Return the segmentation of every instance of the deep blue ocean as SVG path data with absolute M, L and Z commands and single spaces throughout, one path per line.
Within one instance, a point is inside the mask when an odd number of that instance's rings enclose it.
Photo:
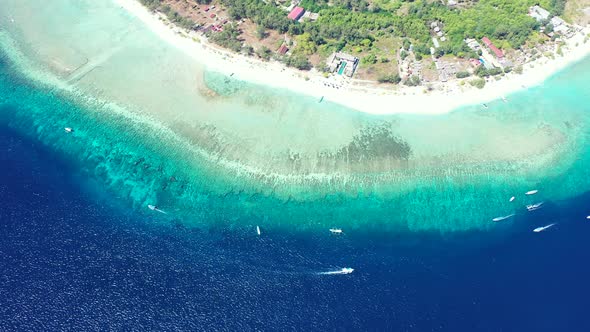
M 263 232 L 259 238 L 251 227 L 227 229 L 221 226 L 202 229 L 151 220 L 150 213 L 132 212 L 92 184 L 81 185 L 76 171 L 67 160 L 4 126 L 0 130 L 0 200 L 0 331 L 183 330 L 310 330 L 443 331 L 590 331 L 590 276 L 589 223 L 584 217 L 590 213 L 590 193 L 555 206 L 549 202 L 544 209 L 520 217 L 495 231 L 446 235 L 410 233 L 392 237 L 318 234 Z M 334 270 L 347 266 L 356 268 L 351 275 L 319 275 L 318 272 Z M 545 232 L 532 233 L 533 227 L 558 221 L 557 226 Z

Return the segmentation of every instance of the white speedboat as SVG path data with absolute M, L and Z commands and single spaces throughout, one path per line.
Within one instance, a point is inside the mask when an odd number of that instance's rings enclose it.
M 512 196 L 509 201 L 512 202 L 515 200 L 515 196 Z
M 64 130 L 66 133 L 72 133 L 73 131 L 73 129 L 69 127 L 65 127 Z
M 533 195 L 539 192 L 537 191 L 539 190 L 531 190 L 527 192 L 526 191 L 525 195 Z
M 539 227 L 534 229 L 533 232 L 537 232 L 536 233 L 544 231 L 549 228 L 550 228 L 557 224 L 555 223 L 550 224 L 545 226 Z
M 332 228 L 331 227 L 330 232 L 335 234 L 339 234 L 343 233 L 342 229 Z
M 539 203 L 527 205 L 526 207 L 528 211 L 533 211 L 538 209 L 541 208 L 544 203 L 545 202 L 539 202 Z
M 492 220 L 492 221 L 497 222 L 499 222 L 510 218 L 514 216 L 515 216 L 515 214 L 511 214 L 509 215 L 504 216 L 500 217 L 497 217 L 493 219 Z
M 164 214 L 168 214 L 164 211 L 159 209 L 157 206 L 153 205 L 148 205 L 148 207 L 150 210 L 159 212 Z
M 330 271 L 326 272 L 320 272 L 317 274 L 324 275 L 338 275 L 349 274 L 353 272 L 355 270 L 351 268 L 343 268 L 339 270 Z
M 589 220 L 590 220 L 590 215 L 585 218 Z
M 257 227 L 256 225 L 257 235 L 261 236 L 259 235 L 261 235 L 261 231 L 258 225 Z

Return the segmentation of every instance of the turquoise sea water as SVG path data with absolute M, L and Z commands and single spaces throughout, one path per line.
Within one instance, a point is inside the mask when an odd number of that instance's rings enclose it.
M 327 331 L 589 331 L 588 239 L 590 207 L 590 58 L 579 62 L 539 86 L 508 96 L 510 102 L 494 101 L 486 111 L 475 106 L 438 116 L 404 115 L 374 116 L 270 87 L 252 85 L 210 71 L 157 38 L 139 22 L 109 1 L 57 0 L 42 3 L 30 0 L 4 0 L 0 5 L 0 213 L 0 331 L 106 330 Z M 545 200 L 541 210 L 526 212 L 524 205 Z M 350 275 L 325 275 L 345 267 L 356 269 Z M 499 224 L 490 219 L 516 212 L 516 216 Z M 546 232 L 534 233 L 532 228 L 558 223 Z M 166 214 L 149 211 L 147 204 L 157 204 Z M 342 227 L 344 234 L 330 235 L 329 227 Z M 533 188 L 541 191 L 533 197 L 523 195 Z
M 380 116 L 365 115 L 330 103 L 318 104 L 316 98 L 297 96 L 285 91 L 253 85 L 210 72 L 181 52 L 164 43 L 136 19 L 110 3 L 58 1 L 41 5 L 53 10 L 68 8 L 58 18 L 32 10 L 31 1 L 7 1 L 0 17 L 3 64 L 0 82 L 1 123 L 47 146 L 75 164 L 82 187 L 102 186 L 124 206 L 145 211 L 147 204 L 156 204 L 170 214 L 161 216 L 164 222 L 237 226 L 255 223 L 266 229 L 316 230 L 336 226 L 359 232 L 421 230 L 449 232 L 496 227 L 490 219 L 515 212 L 525 214 L 524 205 L 543 200 L 559 201 L 587 191 L 590 187 L 590 163 L 589 138 L 590 106 L 585 102 L 590 96 L 590 60 L 586 59 L 551 78 L 541 86 L 509 96 L 509 103 L 493 102 L 485 112 L 475 105 L 441 116 L 402 115 Z M 536 197 L 525 197 L 523 193 L 533 188 L 541 191 Z M 68 136 L 62 128 L 73 127 L 75 132 Z M 507 201 L 512 195 L 518 197 L 513 204 Z

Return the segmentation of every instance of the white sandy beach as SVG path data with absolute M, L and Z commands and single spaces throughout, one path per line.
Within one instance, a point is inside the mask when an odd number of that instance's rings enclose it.
M 499 81 L 490 78 L 483 89 L 478 89 L 467 84 L 460 86 L 457 80 L 450 82 L 433 84 L 433 91 L 427 92 L 425 86 L 413 87 L 400 86 L 395 88 L 365 87 L 358 81 L 333 77 L 325 78 L 315 70 L 304 72 L 289 68 L 276 61 L 267 62 L 220 49 L 208 43 L 196 33 L 188 34 L 182 30 L 164 22 L 159 16 L 150 12 L 136 0 L 112 0 L 119 5 L 140 19 L 162 39 L 185 52 L 209 69 L 246 81 L 258 84 L 287 89 L 291 91 L 331 101 L 363 112 L 375 114 L 413 113 L 430 114 L 442 114 L 463 106 L 484 103 L 501 98 L 519 90 L 540 84 L 551 75 L 590 54 L 590 42 L 583 42 L 590 31 L 587 26 L 571 38 L 565 40 L 566 45 L 562 47 L 564 56 L 555 55 L 554 59 L 544 57 L 523 66 L 523 74 L 509 73 Z M 339 88 L 329 87 L 328 83 Z

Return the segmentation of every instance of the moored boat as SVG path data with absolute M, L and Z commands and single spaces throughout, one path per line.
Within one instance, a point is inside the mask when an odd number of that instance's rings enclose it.
M 533 211 L 538 209 L 541 208 L 544 203 L 545 202 L 539 202 L 539 203 L 527 205 L 526 207 L 528 211 Z

